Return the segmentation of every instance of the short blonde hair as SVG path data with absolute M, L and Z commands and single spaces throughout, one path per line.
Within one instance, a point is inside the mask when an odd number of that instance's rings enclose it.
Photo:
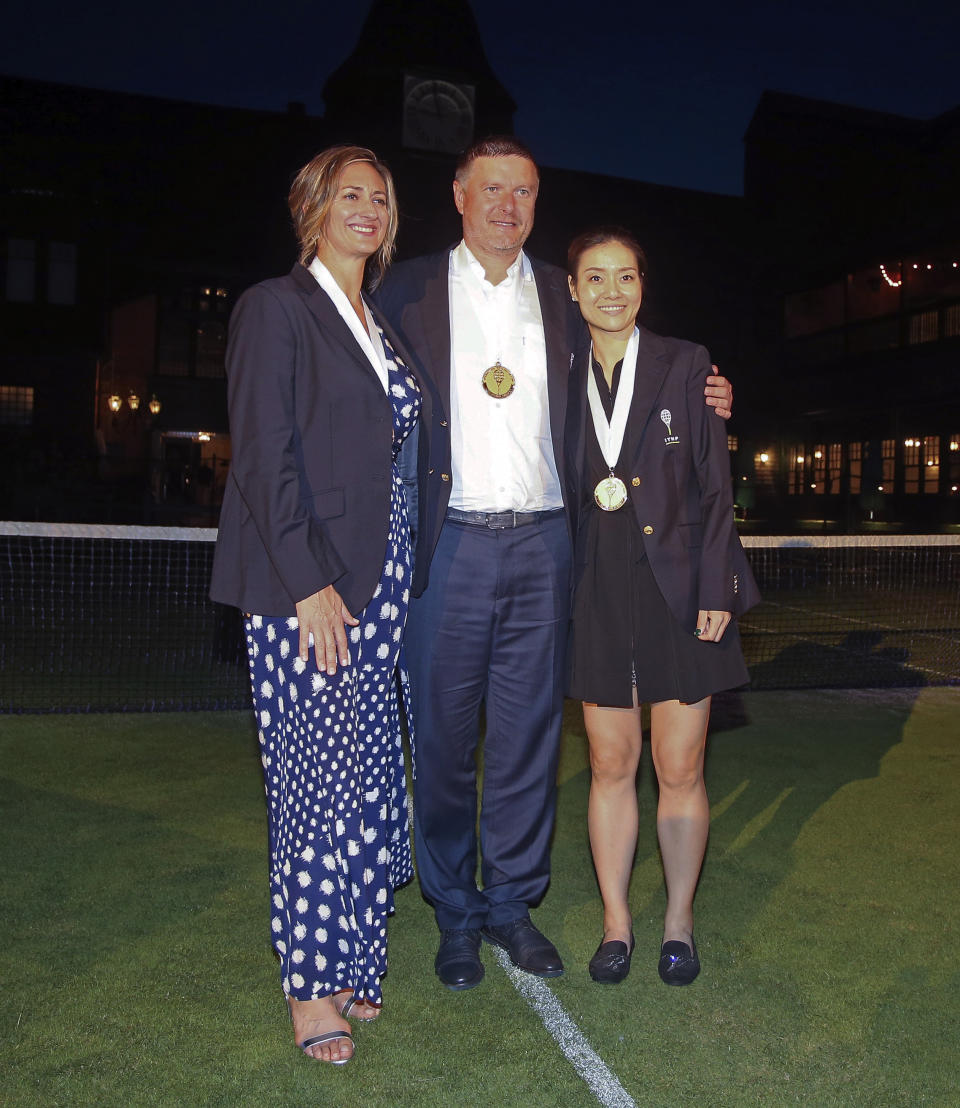
M 334 201 L 341 176 L 347 166 L 360 162 L 370 164 L 384 180 L 387 197 L 387 231 L 383 242 L 368 262 L 371 287 L 376 287 L 383 278 L 394 252 L 398 225 L 398 210 L 395 187 L 390 171 L 370 149 L 351 145 L 337 145 L 319 153 L 298 172 L 293 182 L 288 200 L 289 207 L 300 248 L 299 261 L 307 266 L 315 255 L 317 242 L 321 238 L 330 209 Z

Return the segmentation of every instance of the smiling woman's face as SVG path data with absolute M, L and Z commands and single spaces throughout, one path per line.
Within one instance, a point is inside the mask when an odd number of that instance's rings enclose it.
M 318 246 L 318 255 L 322 258 L 329 253 L 344 258 L 368 257 L 379 248 L 387 232 L 389 217 L 386 185 L 382 177 L 369 162 L 354 162 L 344 169 L 339 180 L 335 198 L 328 212 L 323 230 L 323 237 Z
M 632 333 L 642 298 L 642 280 L 634 251 L 623 243 L 614 240 L 587 249 L 580 257 L 576 278 L 568 277 L 571 295 L 578 304 L 582 315 L 592 333 L 596 331 L 628 339 Z

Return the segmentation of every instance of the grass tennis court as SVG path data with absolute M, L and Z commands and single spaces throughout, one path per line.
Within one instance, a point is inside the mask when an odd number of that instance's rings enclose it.
M 245 712 L 0 717 L 0 800 L 3 818 L 0 1101 L 13 1105 L 181 1105 L 548 1106 L 587 1106 L 599 1103 L 485 946 L 486 981 L 460 995 L 441 989 L 432 973 L 437 932 L 414 883 L 397 894 L 383 1016 L 374 1026 L 356 1026 L 357 1058 L 340 1070 L 310 1062 L 293 1049 L 267 939 L 265 818 L 251 714 Z M 648 756 L 640 784 L 642 827 L 632 889 L 637 945 L 632 974 L 620 988 L 595 986 L 584 968 L 599 939 L 599 905 L 587 847 L 585 743 L 577 706 L 568 704 L 552 890 L 534 916 L 564 956 L 568 974 L 546 986 L 636 1105 L 956 1105 L 960 1010 L 960 959 L 957 954 L 960 689 L 756 692 L 718 699 L 707 769 L 713 816 L 711 843 L 698 898 L 698 943 L 705 970 L 689 989 L 666 989 L 655 975 L 663 897 L 653 829 L 654 794 Z

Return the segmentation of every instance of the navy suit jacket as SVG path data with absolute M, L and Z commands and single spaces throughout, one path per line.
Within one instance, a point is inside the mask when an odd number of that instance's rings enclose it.
M 448 276 L 450 249 L 393 266 L 376 294 L 377 302 L 415 359 L 415 364 L 432 387 L 434 403 L 431 419 L 421 419 L 419 431 L 419 473 L 418 537 L 413 590 L 417 596 L 426 588 L 430 561 L 440 533 L 451 491 L 450 400 L 451 343 Z M 545 335 L 551 438 L 562 489 L 565 484 L 564 434 L 572 357 L 580 327 L 579 315 L 571 301 L 565 273 L 560 268 L 531 259 Z
M 644 547 L 660 591 L 680 623 L 693 630 L 699 610 L 729 611 L 738 616 L 761 599 L 735 527 L 726 426 L 704 402 L 705 377 L 713 371 L 707 349 L 683 340 L 663 338 L 641 327 L 634 391 L 617 472 L 626 482 L 630 504 L 643 533 Z M 592 506 L 593 486 L 583 479 L 587 422 L 591 418 L 586 392 L 589 352 L 583 349 L 577 354 L 568 419 L 567 504 L 577 506 L 575 571 L 578 579 L 585 560 L 586 528 L 579 525 Z
M 247 290 L 238 301 L 231 318 L 226 360 L 232 460 L 221 513 L 211 587 L 211 598 L 253 613 L 280 617 L 294 615 L 296 603 L 332 583 L 355 615 L 370 601 L 381 574 L 388 535 L 393 432 L 392 407 L 379 378 L 331 300 L 307 269 L 297 263 L 288 275 L 263 282 Z M 399 356 L 417 374 L 391 327 L 374 310 L 374 316 Z M 429 421 L 431 408 L 429 389 L 423 389 L 422 418 Z

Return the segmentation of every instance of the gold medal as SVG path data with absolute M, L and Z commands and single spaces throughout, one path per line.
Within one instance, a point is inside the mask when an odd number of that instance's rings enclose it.
M 512 372 L 507 368 L 501 365 L 498 358 L 495 364 L 486 370 L 482 377 L 482 384 L 486 393 L 493 398 L 498 399 L 506 398 L 512 394 L 516 385 L 516 380 Z
M 594 500 L 601 509 L 608 512 L 620 509 L 627 502 L 627 490 L 623 481 L 612 474 L 601 480 L 596 486 L 594 492 Z

